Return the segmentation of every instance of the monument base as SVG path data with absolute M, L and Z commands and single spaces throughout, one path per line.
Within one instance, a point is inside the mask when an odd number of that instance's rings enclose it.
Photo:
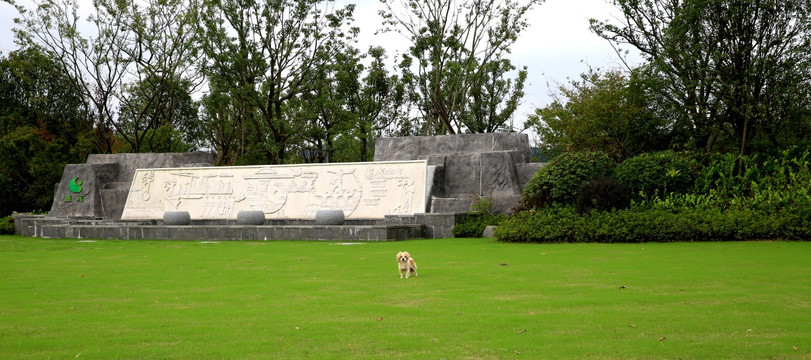
M 160 220 L 128 221 L 112 221 L 95 218 L 57 218 L 46 215 L 14 214 L 15 233 L 22 236 L 46 238 L 143 240 L 234 241 L 307 240 L 346 241 L 393 241 L 426 238 L 442 238 L 453 237 L 451 230 L 456 223 L 464 220 L 466 215 L 461 213 L 400 215 L 387 216 L 383 219 L 366 219 L 346 220 L 343 225 L 317 225 L 314 220 L 269 220 L 263 225 L 239 225 L 236 220 L 192 220 L 189 225 L 166 225 Z

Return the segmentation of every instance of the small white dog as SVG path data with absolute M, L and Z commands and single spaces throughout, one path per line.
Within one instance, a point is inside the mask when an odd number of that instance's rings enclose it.
M 414 260 L 408 252 L 400 252 L 397 254 L 398 268 L 400 274 L 400 278 L 403 278 L 403 274 L 405 274 L 405 278 L 409 278 L 410 275 L 413 271 L 414 276 L 418 276 L 417 271 L 417 266 Z

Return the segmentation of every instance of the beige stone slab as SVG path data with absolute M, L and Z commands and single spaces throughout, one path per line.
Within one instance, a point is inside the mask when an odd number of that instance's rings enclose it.
M 317 211 L 324 209 L 342 209 L 347 219 L 382 218 L 386 215 L 422 213 L 426 211 L 426 160 L 361 163 L 305 164 L 292 165 L 146 169 L 136 170 L 121 219 L 161 219 L 165 211 L 188 211 L 193 219 L 235 219 L 240 210 L 262 210 L 268 219 L 314 219 Z

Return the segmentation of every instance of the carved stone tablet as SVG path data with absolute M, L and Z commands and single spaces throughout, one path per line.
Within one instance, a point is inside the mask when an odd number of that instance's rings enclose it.
M 121 219 L 160 219 L 165 211 L 188 211 L 193 219 L 234 219 L 241 210 L 263 211 L 268 219 L 314 219 L 317 211 L 325 209 L 342 210 L 348 219 L 383 218 L 388 215 L 424 213 L 426 209 L 426 160 L 411 161 L 255 166 L 156 169 L 139 169 L 135 173 Z

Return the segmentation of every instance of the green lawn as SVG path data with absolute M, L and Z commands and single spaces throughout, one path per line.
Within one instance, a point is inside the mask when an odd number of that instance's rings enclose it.
M 452 239 L 342 245 L 330 242 L 240 242 L 102 241 L 54 240 L 1 236 L 0 241 L 0 359 L 119 359 L 307 359 L 367 358 L 372 359 L 605 359 L 656 358 L 811 359 L 811 243 L 771 242 L 632 244 L 507 244 L 485 239 Z M 419 264 L 419 278 L 399 279 L 395 258 L 398 250 L 408 250 Z

